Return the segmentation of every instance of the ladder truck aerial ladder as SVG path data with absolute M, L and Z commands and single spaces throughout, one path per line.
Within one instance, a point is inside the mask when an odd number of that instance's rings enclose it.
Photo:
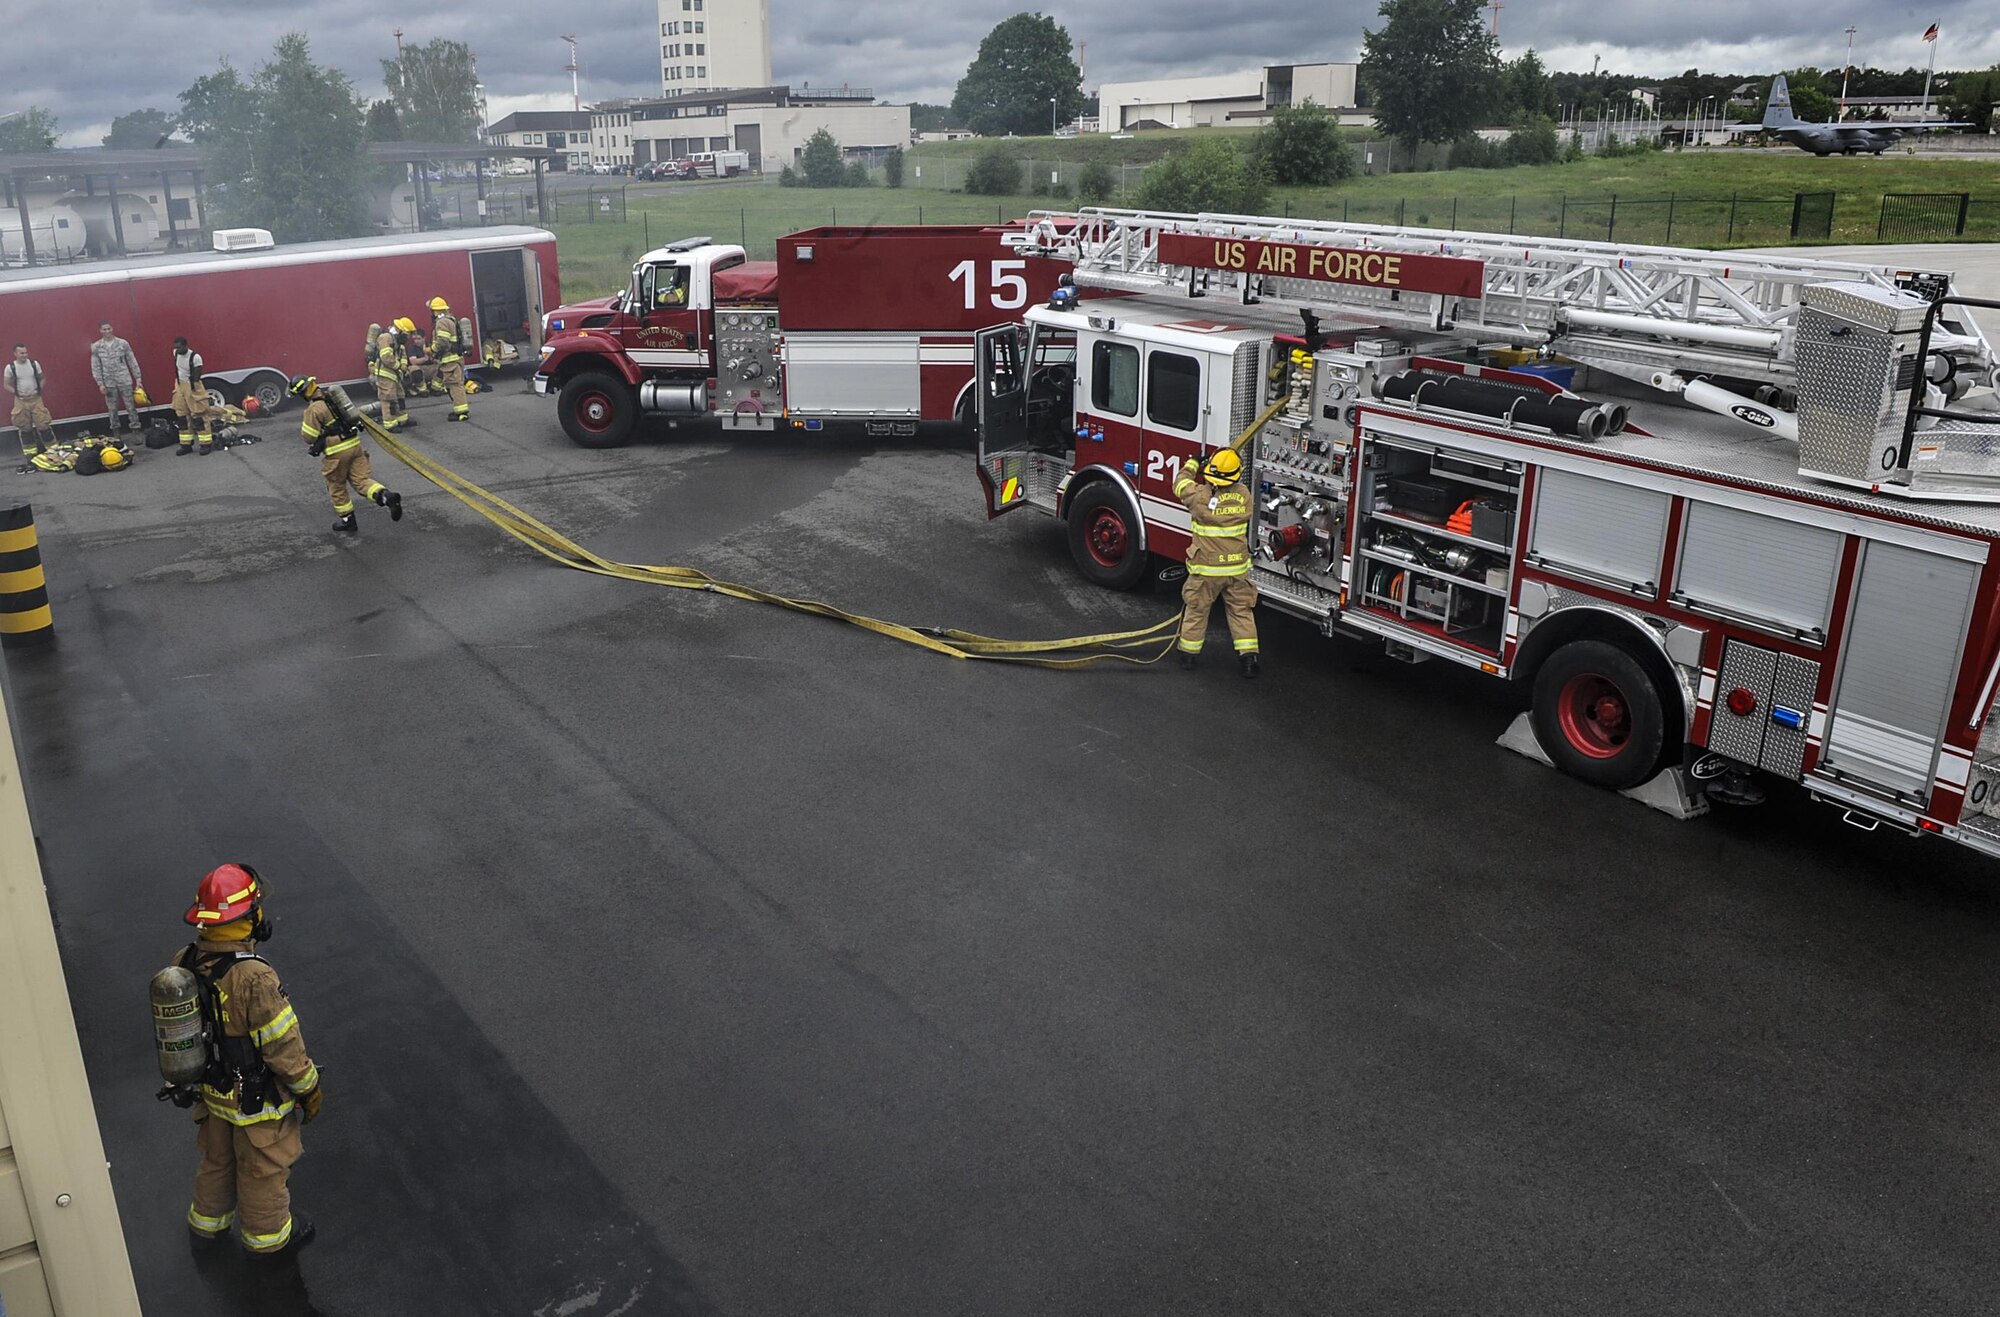
M 1334 633 L 1372 638 L 1408 662 L 1444 659 L 1519 683 L 1530 707 L 1503 741 L 1583 779 L 1684 815 L 1761 798 L 1760 778 L 1794 780 L 1859 826 L 1936 834 L 2000 857 L 2000 735 L 1991 717 L 2000 681 L 2000 406 L 1995 353 L 1971 312 L 2000 306 L 1955 295 L 1949 273 L 1770 256 L 1278 218 L 1088 209 L 1036 213 L 1004 240 L 1022 256 L 1067 262 L 1071 274 L 1047 303 L 976 336 L 977 471 L 993 517 L 1030 504 L 1061 519 L 1080 572 L 1110 589 L 1179 578 L 1190 535 L 1171 483 L 1182 462 L 1239 442 L 1256 501 L 1252 578 L 1264 603 Z

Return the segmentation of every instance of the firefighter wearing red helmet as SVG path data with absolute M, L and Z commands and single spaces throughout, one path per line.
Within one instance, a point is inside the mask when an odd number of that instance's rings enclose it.
M 184 919 L 199 930 L 198 938 L 174 962 L 196 976 L 212 1042 L 195 1109 L 200 1154 L 187 1221 L 198 1249 L 218 1246 L 232 1225 L 245 1248 L 255 1255 L 281 1256 L 304 1246 L 316 1233 L 310 1221 L 291 1215 L 288 1173 L 302 1153 L 300 1127 L 320 1114 L 323 1095 L 319 1072 L 307 1052 L 296 1015 L 276 972 L 252 947 L 271 936 L 261 880 L 248 864 L 224 864 L 205 876 Z

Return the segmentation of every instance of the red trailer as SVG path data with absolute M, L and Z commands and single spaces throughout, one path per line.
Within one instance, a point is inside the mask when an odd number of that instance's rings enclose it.
M 0 315 L 9 342 L 25 342 L 45 369 L 47 403 L 59 423 L 103 414 L 102 399 L 90 377 L 88 349 L 104 319 L 132 345 L 154 404 L 165 405 L 171 393 L 173 338 L 185 335 L 206 360 L 211 395 L 234 405 L 254 395 L 264 411 L 284 404 L 287 377 L 307 372 L 333 382 L 364 379 L 363 339 L 367 325 L 405 315 L 428 327 L 425 303 L 441 294 L 459 315 L 473 319 L 479 341 L 495 338 L 518 345 L 524 357 L 540 344 L 543 309 L 559 304 L 555 239 L 546 231 L 527 227 L 498 227 L 430 234 L 343 240 L 244 250 L 158 255 L 55 268 L 37 267 L 0 271 Z
M 819 227 L 779 238 L 776 262 L 749 262 L 742 247 L 694 237 L 647 253 L 635 266 L 626 291 L 551 312 L 535 389 L 559 396 L 558 417 L 573 442 L 594 447 L 622 442 L 643 413 L 715 417 L 735 429 L 819 428 L 828 421 L 858 421 L 876 433 L 913 433 L 919 421 L 970 421 L 974 332 L 1050 296 L 1063 272 L 1059 262 L 1025 260 L 1003 243 L 1006 228 L 971 225 Z

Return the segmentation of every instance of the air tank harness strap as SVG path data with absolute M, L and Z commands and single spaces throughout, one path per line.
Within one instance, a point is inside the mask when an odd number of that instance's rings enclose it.
M 1101 663 L 1152 664 L 1169 653 L 1181 620 L 1178 615 L 1142 629 L 1057 639 L 1017 641 L 990 637 L 954 628 L 912 626 L 847 611 L 825 602 L 788 597 L 742 584 L 718 580 L 694 568 L 624 563 L 600 557 L 507 501 L 455 473 L 383 427 L 372 417 L 360 418 L 384 450 L 519 541 L 561 565 L 584 572 L 648 584 L 716 593 L 839 621 L 952 658 L 1018 663 L 1058 669 L 1090 667 Z

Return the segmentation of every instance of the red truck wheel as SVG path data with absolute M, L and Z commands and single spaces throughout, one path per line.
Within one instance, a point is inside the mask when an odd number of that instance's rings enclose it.
M 1620 646 L 1597 640 L 1581 640 L 1562 645 L 1542 665 L 1534 681 L 1531 720 L 1539 743 L 1559 769 L 1586 782 L 1616 790 L 1639 786 L 1659 769 L 1665 741 L 1665 705 L 1655 681 L 1642 664 Z
M 1146 570 L 1147 554 L 1140 544 L 1139 530 L 1124 499 L 1108 481 L 1099 481 L 1078 494 L 1068 510 L 1068 538 L 1074 561 L 1085 578 L 1102 587 L 1127 591 L 1138 585 Z
M 559 419 L 567 435 L 577 445 L 588 448 L 602 448 L 620 445 L 628 439 L 636 421 L 638 407 L 635 391 L 621 380 L 600 371 L 589 371 L 571 378 L 562 388 L 558 402 Z

